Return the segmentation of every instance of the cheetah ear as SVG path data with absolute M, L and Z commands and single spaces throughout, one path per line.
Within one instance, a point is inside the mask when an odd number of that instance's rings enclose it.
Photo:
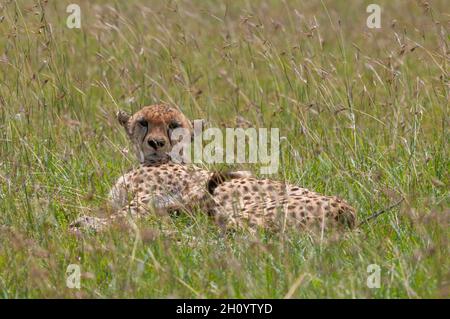
M 117 119 L 120 124 L 125 127 L 126 127 L 129 120 L 131 116 L 129 114 L 122 110 L 119 110 L 116 114 Z

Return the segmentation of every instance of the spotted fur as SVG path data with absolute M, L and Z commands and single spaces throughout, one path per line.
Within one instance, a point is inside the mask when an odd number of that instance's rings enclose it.
M 268 179 L 258 179 L 252 177 L 248 178 L 239 178 L 226 181 L 216 187 L 213 191 L 212 196 L 214 203 L 211 214 L 216 217 L 219 223 L 228 228 L 242 227 L 259 228 L 267 228 L 282 230 L 292 226 L 299 228 L 311 228 L 315 226 L 322 228 L 337 224 L 354 227 L 356 218 L 355 210 L 344 201 L 334 196 L 325 196 L 301 187 L 279 181 L 275 181 Z

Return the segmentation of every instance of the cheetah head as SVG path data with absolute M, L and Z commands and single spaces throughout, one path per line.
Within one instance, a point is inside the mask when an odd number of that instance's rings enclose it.
M 141 163 L 155 161 L 168 158 L 173 146 L 181 140 L 179 139 L 176 140 L 172 139 L 173 131 L 179 129 L 183 129 L 190 137 L 193 133 L 192 123 L 177 109 L 166 105 L 151 105 L 143 108 L 131 116 L 122 110 L 117 113 L 117 118 L 119 122 L 125 129 L 132 143 L 136 153 Z

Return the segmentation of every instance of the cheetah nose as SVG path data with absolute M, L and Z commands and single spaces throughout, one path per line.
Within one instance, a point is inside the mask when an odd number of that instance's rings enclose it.
M 149 146 L 155 149 L 156 150 L 163 147 L 165 145 L 165 141 L 163 140 L 155 139 L 152 139 L 148 140 L 148 142 Z

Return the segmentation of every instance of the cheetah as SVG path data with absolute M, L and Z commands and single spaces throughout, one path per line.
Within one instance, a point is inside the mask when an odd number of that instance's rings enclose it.
M 173 129 L 182 128 L 193 134 L 192 124 L 183 113 L 169 105 L 159 104 L 145 107 L 131 116 L 121 110 L 117 114 L 118 121 L 125 129 L 140 163 L 139 167 L 121 176 L 109 193 L 110 201 L 116 212 L 107 218 L 83 216 L 70 225 L 75 230 L 86 227 L 96 230 L 101 230 L 113 221 L 127 216 L 136 217 L 144 216 L 153 211 L 162 210 L 166 212 L 188 210 L 197 207 L 209 214 L 220 225 L 227 229 L 247 228 L 253 230 L 259 228 L 283 230 L 287 227 L 307 228 L 317 225 L 321 227 L 335 225 L 344 225 L 351 228 L 355 226 L 356 212 L 349 204 L 335 196 L 325 196 L 293 184 L 267 179 L 256 179 L 248 171 L 225 172 L 213 172 L 185 163 L 175 163 L 169 155 L 174 145 L 180 141 L 172 140 Z

